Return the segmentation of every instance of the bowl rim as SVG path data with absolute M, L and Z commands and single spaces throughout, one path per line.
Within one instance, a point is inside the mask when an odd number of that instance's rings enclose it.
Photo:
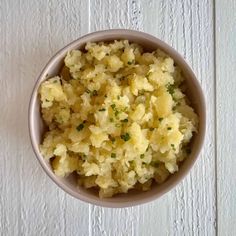
M 93 32 L 82 36 L 68 44 L 56 52 L 48 61 L 37 78 L 32 91 L 30 98 L 28 110 L 28 128 L 30 140 L 34 153 L 43 169 L 46 173 L 53 181 L 54 183 L 66 192 L 77 199 L 81 200 L 85 202 L 99 206 L 113 208 L 117 208 L 130 207 L 147 203 L 154 200 L 159 198 L 179 184 L 186 176 L 190 171 L 198 158 L 204 142 L 206 130 L 206 107 L 205 98 L 200 84 L 191 68 L 180 53 L 179 53 L 172 47 L 163 41 L 156 37 L 147 33 L 141 31 L 126 29 L 109 29 L 107 30 L 102 30 Z M 92 199 L 72 190 L 71 188 L 64 183 L 60 181 L 56 177 L 54 173 L 49 171 L 46 165 L 46 162 L 41 154 L 38 150 L 38 145 L 36 142 L 33 124 L 34 112 L 33 106 L 36 102 L 37 98 L 38 88 L 42 81 L 42 78 L 47 71 L 50 67 L 57 59 L 61 55 L 68 51 L 68 48 L 72 48 L 75 49 L 77 45 L 83 40 L 87 38 L 92 38 L 96 41 L 97 36 L 101 36 L 101 34 L 108 37 L 112 35 L 116 34 L 118 38 L 123 35 L 128 34 L 138 38 L 143 37 L 150 41 L 150 40 L 158 46 L 164 48 L 171 56 L 175 55 L 188 70 L 192 81 L 197 88 L 198 92 L 200 96 L 201 104 L 201 133 L 197 135 L 201 135 L 198 144 L 198 148 L 194 156 L 191 156 L 192 160 L 188 166 L 188 167 L 181 171 L 181 175 L 178 176 L 174 182 L 172 182 L 159 192 L 140 199 L 136 199 L 135 201 L 110 202 L 103 199 Z

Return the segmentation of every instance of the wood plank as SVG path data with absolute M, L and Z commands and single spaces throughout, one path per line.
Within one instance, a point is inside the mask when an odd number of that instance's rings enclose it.
M 189 1 L 156 1 L 142 1 L 142 5 L 144 20 L 144 30 L 162 39 L 171 45 L 183 55 L 195 72 L 203 88 L 207 101 L 208 110 L 207 119 L 207 133 L 203 150 L 199 159 L 189 175 L 173 190 L 165 196 L 149 205 L 140 207 L 140 229 L 141 235 L 215 235 L 216 231 L 216 203 L 215 194 L 216 190 L 215 173 L 215 153 L 214 126 L 215 122 L 214 109 L 214 64 L 213 25 L 213 5 L 212 1 L 199 1 L 195 0 Z
M 236 18 L 236 2 L 232 0 L 228 1 L 226 5 L 223 1 L 216 0 L 216 5 L 215 7 L 216 13 L 215 15 L 216 19 L 216 86 L 217 98 L 216 96 L 217 134 L 217 176 L 218 180 L 217 188 L 218 210 L 218 235 L 225 235 L 230 236 L 236 235 L 236 188 L 235 190 L 236 178 L 235 172 L 236 160 L 235 156 L 236 148 L 235 136 L 236 126 L 236 99 L 235 95 L 236 87 L 235 77 L 236 65 L 236 51 L 235 42 L 236 30 L 235 26 Z
M 0 179 L 0 189 L 1 193 L 0 200 L 0 229 L 1 235 L 74 235 L 75 232 L 80 232 L 80 235 L 88 235 L 89 229 L 87 222 L 89 221 L 89 206 L 67 195 L 54 184 L 43 172 L 32 151 L 29 140 L 27 136 L 28 131 L 27 124 L 27 112 L 30 93 L 40 71 L 50 57 L 60 48 L 74 39 L 87 32 L 89 26 L 88 21 L 83 21 L 88 15 L 88 3 L 85 1 L 68 1 L 64 2 L 52 1 L 5 1 L 1 1 L 0 9 L 1 39 L 0 43 L 1 53 L 0 63 L 1 67 L 0 86 L 1 90 L 0 99 L 0 131 L 1 135 L 0 144 Z
M 142 30 L 142 18 L 140 5 L 140 1 L 135 0 L 131 1 L 121 0 L 110 0 L 106 1 L 98 0 L 91 0 L 90 7 L 90 11 L 91 16 L 90 20 L 91 24 L 90 30 L 95 31 L 104 29 L 117 28 L 129 28 L 138 30 Z M 139 207 L 135 207 L 122 209 L 113 209 L 103 208 L 95 206 L 91 206 L 91 235 L 139 235 Z

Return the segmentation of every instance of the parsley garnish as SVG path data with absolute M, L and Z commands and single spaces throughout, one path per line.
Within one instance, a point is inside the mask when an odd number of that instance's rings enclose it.
M 171 130 L 172 128 L 173 127 L 168 127 L 167 130 Z
M 121 122 L 126 123 L 128 122 L 128 119 L 127 118 L 123 120 L 121 120 Z
M 116 117 L 119 113 L 119 111 L 117 110 L 115 110 L 115 115 Z
M 116 105 L 114 104 L 112 104 L 111 107 L 113 110 L 115 109 Z
M 155 129 L 152 127 L 148 129 L 151 131 L 153 131 Z
M 88 89 L 86 89 L 85 92 L 89 94 L 92 92 Z
M 175 151 L 176 149 L 174 144 L 171 144 L 172 149 Z
M 144 154 L 141 154 L 140 157 L 142 160 L 144 158 Z
M 159 118 L 160 123 L 163 119 L 164 118 Z
M 76 127 L 77 131 L 81 131 L 84 127 L 84 124 L 82 123 Z
M 130 137 L 129 133 L 124 133 L 126 134 L 123 134 L 120 136 L 122 140 L 123 139 L 124 141 L 128 141 L 130 138 Z
M 111 153 L 111 158 L 116 158 L 116 154 L 115 153 Z
M 166 85 L 167 90 L 169 93 L 169 94 L 173 95 L 174 93 L 175 86 L 169 83 Z
M 100 111 L 105 111 L 106 109 L 105 108 L 101 108 L 101 109 L 98 110 Z

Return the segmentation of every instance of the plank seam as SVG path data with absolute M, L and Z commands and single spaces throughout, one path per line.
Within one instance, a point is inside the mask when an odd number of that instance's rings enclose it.
M 216 2 L 217 1 L 213 0 L 213 42 L 213 63 L 214 63 L 213 67 L 214 85 L 214 102 L 215 100 L 214 107 L 214 112 L 215 120 L 214 118 L 215 124 L 214 123 L 215 132 L 214 130 L 215 146 L 215 184 L 216 182 L 215 191 L 215 208 L 216 206 L 215 213 L 216 211 L 215 215 L 216 225 L 215 224 L 216 235 L 218 235 L 218 188 L 217 175 L 218 171 L 217 162 L 217 122 L 217 88 L 216 69 Z

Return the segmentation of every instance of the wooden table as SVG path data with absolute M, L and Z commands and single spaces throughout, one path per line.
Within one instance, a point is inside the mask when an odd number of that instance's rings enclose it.
M 39 0 L 0 0 L 0 171 L 0 235 L 57 235 L 107 236 L 120 235 L 181 235 L 236 235 L 236 136 L 236 33 L 236 1 L 206 0 L 130 0 L 83 0 L 53 1 Z M 54 53 L 69 42 L 89 32 L 112 28 L 127 28 L 145 31 L 154 35 L 167 42 L 179 51 L 193 68 L 204 90 L 207 103 L 207 133 L 202 154 L 189 175 L 174 189 L 160 199 L 145 205 L 123 209 L 107 209 L 87 204 L 73 198 L 57 187 L 44 173 L 32 151 L 28 136 L 27 119 L 27 112 L 30 93 L 39 73 L 45 64 Z

